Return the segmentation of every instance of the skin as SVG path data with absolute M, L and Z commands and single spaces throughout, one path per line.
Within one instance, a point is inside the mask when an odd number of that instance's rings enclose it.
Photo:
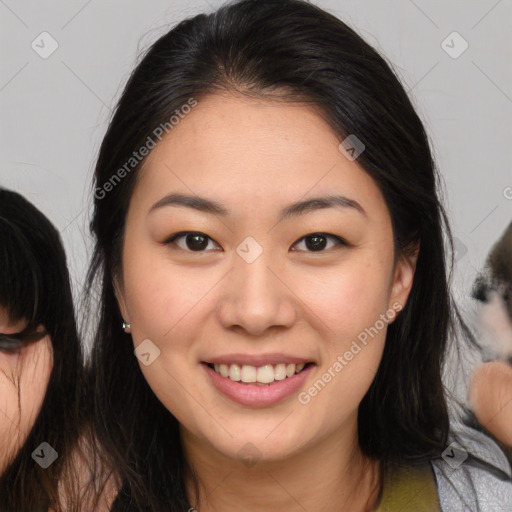
M 0 351 L 0 473 L 4 471 L 22 446 L 34 424 L 42 406 L 53 364 L 51 339 L 49 335 L 40 340 L 22 348 L 19 353 L 9 354 Z M 8 316 L 4 308 L 0 307 L 0 331 L 4 334 L 10 334 L 22 331 L 27 325 L 27 321 L 12 321 Z
M 489 362 L 478 366 L 474 371 L 470 383 L 469 398 L 475 414 L 479 422 L 498 439 L 505 444 L 512 447 L 512 367 L 504 362 Z
M 371 326 L 395 303 L 405 305 L 412 283 L 418 254 L 394 262 L 392 224 L 385 200 L 373 180 L 354 162 L 349 161 L 337 148 L 340 142 L 323 119 L 306 105 L 252 100 L 228 94 L 207 96 L 157 145 L 146 161 L 129 206 L 122 258 L 122 277 L 117 283 L 118 302 L 124 319 L 130 323 L 135 348 L 147 337 L 162 351 L 150 366 L 139 366 L 158 399 L 180 420 L 183 448 L 201 483 L 200 502 L 194 507 L 201 512 L 312 510 L 356 512 L 373 509 L 380 491 L 380 465 L 362 456 L 357 441 L 357 408 L 377 372 L 385 341 L 386 326 L 305 406 L 294 395 L 271 407 L 255 408 L 237 404 L 218 392 L 211 384 L 200 362 L 212 357 L 236 352 L 254 354 L 281 352 L 316 362 L 302 390 L 306 390 L 348 349 L 361 331 Z M 317 210 L 276 223 L 278 210 L 297 200 L 337 193 L 360 202 L 367 215 L 350 208 Z M 149 212 L 153 204 L 172 192 L 197 195 L 221 202 L 233 212 L 226 218 L 182 207 L 169 206 Z M 163 242 L 178 231 L 198 231 L 208 236 L 208 246 L 201 252 L 191 250 L 183 237 L 166 246 Z M 351 246 L 340 245 L 329 237 L 322 252 L 307 247 L 304 237 L 316 231 L 343 237 Z M 235 252 L 238 245 L 250 235 L 264 250 L 250 265 Z M 258 462 L 250 468 L 239 460 L 238 452 L 250 441 L 259 451 Z

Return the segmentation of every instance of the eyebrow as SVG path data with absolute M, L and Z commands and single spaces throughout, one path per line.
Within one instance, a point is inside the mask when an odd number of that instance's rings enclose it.
M 358 212 L 366 217 L 368 216 L 363 207 L 356 201 L 341 195 L 328 195 L 330 196 L 315 197 L 293 203 L 280 210 L 277 221 L 281 221 L 317 210 L 331 208 L 351 209 Z M 189 208 L 210 214 L 228 217 L 232 212 L 219 202 L 198 196 L 193 196 L 184 194 L 172 193 L 162 198 L 150 208 L 148 214 L 160 208 L 171 206 L 180 206 Z

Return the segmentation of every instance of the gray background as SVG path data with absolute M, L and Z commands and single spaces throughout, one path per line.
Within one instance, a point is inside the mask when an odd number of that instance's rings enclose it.
M 92 195 L 91 177 L 95 158 L 112 109 L 140 52 L 182 18 L 201 12 L 209 12 L 222 3 L 213 0 L 132 2 L 118 0 L 30 1 L 0 0 L 1 73 L 0 78 L 1 119 L 0 184 L 22 193 L 48 216 L 61 231 L 68 255 L 75 293 L 81 289 L 91 245 L 87 224 Z M 332 12 L 353 27 L 391 62 L 408 90 L 432 140 L 436 159 L 444 181 L 445 202 L 459 250 L 454 282 L 455 295 L 463 308 L 470 308 L 472 303 L 468 298 L 470 286 L 488 251 L 512 218 L 511 138 L 512 100 L 512 0 L 438 0 L 366 1 L 316 0 L 316 4 Z M 51 41 L 41 32 L 48 32 L 58 44 L 57 50 L 44 60 L 30 45 L 36 44 L 48 50 Z M 461 40 L 450 36 L 456 30 L 470 46 L 459 56 L 452 58 L 463 48 Z

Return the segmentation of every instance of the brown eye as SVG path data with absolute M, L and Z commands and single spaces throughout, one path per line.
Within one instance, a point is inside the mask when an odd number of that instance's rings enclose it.
M 171 244 L 175 244 L 182 249 L 186 251 L 195 252 L 203 252 L 208 245 L 208 240 L 214 241 L 210 237 L 202 233 L 198 232 L 181 232 L 173 235 L 164 242 L 167 245 Z M 175 241 L 180 239 L 184 239 L 185 243 L 181 245 Z
M 201 232 L 194 232 L 186 231 L 174 234 L 163 242 L 166 245 L 174 244 L 184 251 L 193 252 L 204 252 L 208 246 L 209 241 L 216 243 L 213 239 Z M 325 252 L 326 248 L 330 250 L 334 246 L 348 246 L 349 244 L 339 236 L 326 233 L 313 233 L 303 237 L 293 245 L 306 240 L 306 252 Z M 336 243 L 328 247 L 328 240 L 334 240 Z
M 297 242 L 294 245 L 300 242 L 305 241 L 306 252 L 325 252 L 326 247 L 328 239 L 332 239 L 338 242 L 334 245 L 349 246 L 342 238 L 335 235 L 330 234 L 326 233 L 313 233 L 303 237 Z M 332 249 L 332 246 L 327 248 Z

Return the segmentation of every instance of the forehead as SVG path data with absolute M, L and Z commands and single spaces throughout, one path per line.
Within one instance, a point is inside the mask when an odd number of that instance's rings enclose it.
M 179 121 L 148 156 L 141 171 L 135 195 L 143 193 L 151 199 L 177 189 L 198 195 L 229 199 L 228 203 L 239 203 L 248 205 L 247 201 L 259 201 L 259 207 L 279 199 L 286 203 L 310 195 L 318 196 L 337 192 L 353 198 L 366 196 L 366 200 L 383 201 L 380 193 L 372 178 L 355 161 L 351 161 L 339 150 L 340 140 L 319 113 L 309 105 L 282 101 L 256 100 L 227 94 L 202 97 L 195 107 Z
M 339 142 L 330 128 L 312 108 L 303 104 L 272 100 L 257 100 L 229 94 L 214 94 L 200 99 L 195 107 L 179 121 L 149 156 L 147 164 L 150 165 L 156 159 L 198 161 L 204 164 L 222 162 L 230 163 L 233 170 L 256 170 L 257 165 L 272 163 L 276 170 L 281 168 L 289 162 L 296 164 L 298 158 L 306 158 L 305 165 L 317 167 L 324 161 L 321 151 L 328 145 L 337 150 Z M 257 158 L 252 161 L 248 160 L 249 155 Z

